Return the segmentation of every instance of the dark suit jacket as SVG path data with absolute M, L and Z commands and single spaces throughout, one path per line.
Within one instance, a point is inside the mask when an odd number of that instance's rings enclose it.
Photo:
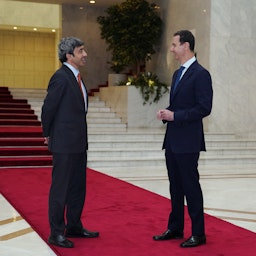
M 85 152 L 88 148 L 86 114 L 83 97 L 76 79 L 73 73 L 66 65 L 62 65 L 62 67 L 54 73 L 50 80 L 48 87 L 47 94 L 42 107 L 42 113 L 41 117 L 43 130 L 43 136 L 50 137 L 48 147 L 51 152 L 60 153 L 80 153 Z
M 163 145 L 163 148 L 171 150 L 175 153 L 193 153 L 207 150 L 205 149 L 205 143 L 202 119 L 210 114 L 212 107 L 212 102 L 213 94 L 211 77 L 208 71 L 201 66 L 196 60 L 188 69 L 183 76 L 174 93 L 173 90 L 173 86 L 171 87 L 170 104 L 167 109 L 174 111 L 174 121 L 171 122 L 167 122 L 167 127 Z M 173 76 L 172 85 L 173 85 L 178 72 L 176 71 Z

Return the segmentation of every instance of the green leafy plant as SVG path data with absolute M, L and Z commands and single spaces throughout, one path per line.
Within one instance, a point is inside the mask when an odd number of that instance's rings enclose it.
M 110 66 L 111 70 L 112 70 L 117 74 L 118 74 L 127 66 L 124 64 L 120 63 L 116 61 L 111 60 L 113 61 L 109 62 L 106 63 L 110 64 Z
M 155 47 L 158 43 L 161 37 L 163 24 L 161 19 L 158 14 L 157 9 L 155 4 L 150 4 L 144 0 L 127 0 L 122 3 L 114 5 L 106 9 L 106 16 L 99 16 L 96 21 L 100 24 L 101 34 L 101 38 L 105 40 L 108 46 L 107 50 L 112 51 L 112 58 L 111 62 L 116 64 L 111 68 L 119 67 L 119 71 L 128 66 L 135 67 L 135 74 L 139 74 L 141 66 L 145 66 L 145 61 L 150 58 L 152 54 L 156 53 Z
M 135 87 L 139 89 L 142 96 L 144 100 L 143 105 L 147 103 L 151 104 L 154 103 L 152 102 L 157 103 L 162 96 L 167 92 L 169 91 L 167 85 L 159 81 L 158 76 L 150 72 L 145 72 L 147 73 L 141 73 L 137 76 L 132 77 L 128 78 L 128 81 L 127 85 L 135 85 Z

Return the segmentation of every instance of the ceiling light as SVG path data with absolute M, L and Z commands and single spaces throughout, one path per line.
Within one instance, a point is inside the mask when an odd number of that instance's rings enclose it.
M 90 1 L 91 4 L 95 4 L 97 2 L 93 0 Z

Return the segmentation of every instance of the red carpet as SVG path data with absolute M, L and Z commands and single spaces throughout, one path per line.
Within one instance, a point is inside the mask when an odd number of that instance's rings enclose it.
M 0 167 L 32 166 L 51 166 L 52 162 L 52 159 L 46 145 L 44 143 L 42 132 L 41 123 L 29 104 L 27 99 L 14 99 L 8 87 L 0 87 Z
M 158 242 L 152 241 L 152 236 L 165 230 L 167 223 L 167 217 L 169 213 L 169 200 L 165 198 L 114 178 L 105 175 L 92 170 L 88 170 L 88 181 L 87 198 L 85 210 L 83 214 L 83 223 L 86 228 L 100 231 L 100 238 L 94 239 L 72 239 L 75 243 L 75 248 L 71 249 L 52 247 L 55 252 L 59 255 L 66 256 L 97 256 L 101 255 L 106 256 L 142 256 L 175 255 L 190 256 L 198 255 L 207 256 L 217 255 L 222 256 L 255 255 L 256 247 L 256 238 L 255 233 L 243 229 L 211 216 L 206 215 L 206 229 L 208 244 L 195 248 L 183 249 L 178 246 L 182 240 Z M 0 188 L 1 192 L 17 210 L 30 224 L 39 234 L 46 241 L 49 234 L 49 229 L 47 215 L 47 204 L 51 173 L 50 168 L 16 169 L 6 169 L 0 169 Z M 190 235 L 190 222 L 186 212 L 185 238 Z

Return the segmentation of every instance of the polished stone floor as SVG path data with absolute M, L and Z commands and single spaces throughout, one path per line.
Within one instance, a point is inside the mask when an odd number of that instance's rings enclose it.
M 256 170 L 251 170 L 245 173 L 225 173 L 225 170 L 210 170 L 204 170 L 201 176 L 201 183 L 204 195 L 205 207 L 205 212 L 256 233 Z M 48 245 L 41 239 L 37 233 L 33 231 L 29 225 L 1 194 L 0 197 L 0 256 L 24 256 L 35 255 L 46 256 L 55 255 Z M 160 170 L 156 173 L 153 168 L 139 173 L 137 169 L 133 171 L 129 169 L 129 175 L 121 169 L 116 171 L 104 171 L 106 173 L 136 185 L 164 196 L 169 197 L 168 192 L 168 183 L 165 170 Z

